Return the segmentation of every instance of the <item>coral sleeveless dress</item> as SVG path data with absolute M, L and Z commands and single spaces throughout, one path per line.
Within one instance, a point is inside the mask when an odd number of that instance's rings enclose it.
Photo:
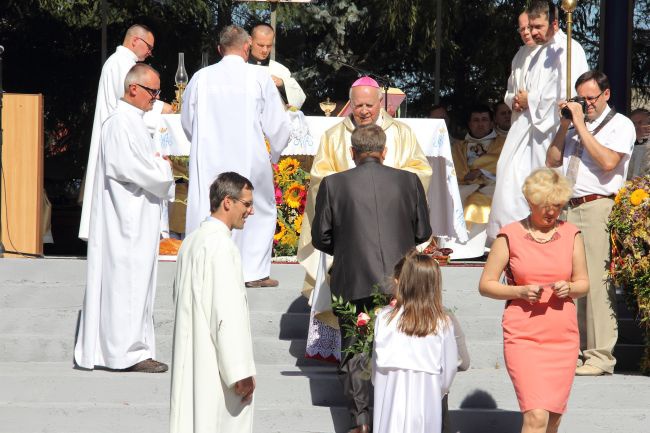
M 565 412 L 574 377 L 579 348 L 579 334 L 574 301 L 569 297 L 561 299 L 556 296 L 552 288 L 553 283 L 561 280 L 570 281 L 572 273 L 572 262 L 574 239 L 579 230 L 575 225 L 561 221 L 556 232 L 548 243 L 537 243 L 519 221 L 503 227 L 499 235 L 507 238 L 509 250 L 509 263 L 506 269 L 506 275 L 511 285 L 539 284 L 543 288 L 541 298 L 535 305 L 521 299 L 507 301 L 502 320 L 505 363 L 516 393 L 521 411 L 541 409 L 560 414 Z

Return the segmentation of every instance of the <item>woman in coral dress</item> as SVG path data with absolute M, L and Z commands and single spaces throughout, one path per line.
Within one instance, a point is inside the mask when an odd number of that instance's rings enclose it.
M 562 209 L 570 197 L 571 187 L 567 179 L 554 170 L 543 168 L 535 171 L 527 178 L 522 189 L 530 208 L 530 214 L 526 219 L 504 226 L 493 244 L 479 284 L 481 294 L 491 298 L 507 300 L 502 321 L 504 341 L 504 355 L 507 369 L 513 383 L 523 418 L 522 433 L 545 432 L 557 432 L 562 415 L 565 411 L 574 377 L 579 348 L 579 336 L 574 299 L 585 295 L 589 290 L 584 245 L 578 229 L 572 224 L 558 220 Z M 499 281 L 503 271 L 506 275 L 506 285 Z

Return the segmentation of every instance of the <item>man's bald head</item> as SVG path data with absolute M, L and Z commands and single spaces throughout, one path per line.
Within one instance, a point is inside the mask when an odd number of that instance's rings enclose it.
M 264 22 L 254 26 L 251 32 L 251 54 L 254 59 L 263 61 L 269 57 L 272 51 L 275 34 L 274 28 Z
M 266 23 L 259 23 L 252 28 L 251 33 L 251 37 L 256 37 L 254 36 L 258 34 L 263 35 L 274 35 L 275 31 L 272 26 Z
M 144 61 L 147 57 L 152 56 L 155 40 L 152 31 L 147 26 L 140 24 L 135 24 L 128 29 L 124 37 L 123 46 L 131 50 L 137 57 L 139 61 Z

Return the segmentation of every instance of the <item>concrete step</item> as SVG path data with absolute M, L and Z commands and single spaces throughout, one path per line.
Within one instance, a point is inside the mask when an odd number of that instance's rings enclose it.
M 74 347 L 74 327 L 68 335 L 19 334 L 0 335 L 0 362 L 72 362 Z M 296 338 L 289 340 L 282 340 L 275 336 L 258 336 L 254 334 L 253 338 L 255 361 L 262 364 L 318 365 L 316 361 L 304 358 L 306 343 L 306 338 Z M 502 368 L 504 364 L 503 360 L 502 347 L 499 341 L 472 341 L 468 346 L 473 368 Z M 172 336 L 158 333 L 156 337 L 156 358 L 164 362 L 169 362 L 171 358 Z M 254 328 L 262 325 L 258 322 L 254 322 Z
M 101 370 L 90 371 L 74 369 L 69 363 L 0 363 L 3 369 L 0 378 L 3 385 L 0 389 L 0 402 L 17 402 L 33 404 L 41 404 L 52 402 L 59 404 L 78 403 L 91 403 L 99 405 L 126 404 L 133 405 L 168 404 L 171 374 L 126 373 Z M 333 406 L 342 405 L 342 388 L 336 376 L 334 366 L 298 367 L 287 365 L 272 366 L 256 364 L 257 374 L 256 401 L 266 407 L 289 407 L 309 403 L 316 406 Z M 277 398 L 280 389 L 282 398 Z
M 32 335 L 69 337 L 76 327 L 81 310 L 75 307 L 62 309 L 0 308 L 0 335 Z M 274 337 L 285 340 L 296 339 L 306 339 L 309 325 L 309 315 L 308 311 L 300 312 L 286 312 L 256 311 L 252 310 L 251 315 L 252 334 L 258 337 Z M 502 337 L 501 326 L 499 320 L 492 317 L 468 317 L 462 316 L 460 320 L 468 341 L 491 341 L 500 342 Z M 154 318 L 157 338 L 173 335 L 174 312 L 170 309 L 156 309 Z
M 115 373 L 104 371 L 77 371 L 64 363 L 1 363 L 0 380 L 3 385 L 0 389 L 0 431 L 16 433 L 42 431 L 55 432 L 81 432 L 126 431 L 159 432 L 167 429 L 170 374 Z M 340 386 L 332 367 L 302 368 L 286 366 L 258 366 L 258 382 L 255 400 L 255 432 L 343 432 L 347 426 L 347 417 L 340 394 Z M 650 378 L 642 376 L 615 375 L 599 377 L 576 377 L 561 431 L 580 432 L 643 432 L 649 417 L 650 397 L 648 393 Z M 459 373 L 454 381 L 449 400 L 452 422 L 458 432 L 519 432 L 520 416 L 514 391 L 505 370 L 478 369 Z

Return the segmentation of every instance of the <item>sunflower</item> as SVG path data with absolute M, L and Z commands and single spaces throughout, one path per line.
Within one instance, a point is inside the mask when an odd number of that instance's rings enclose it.
M 295 248 L 297 246 L 298 240 L 297 233 L 292 230 L 288 229 L 285 234 L 281 241 L 282 244 Z
M 285 192 L 284 197 L 286 204 L 290 207 L 296 209 L 300 207 L 305 193 L 306 191 L 304 186 L 298 183 L 294 183 L 289 186 Z
M 278 166 L 278 170 L 283 176 L 287 177 L 297 172 L 297 171 L 300 166 L 299 161 L 294 158 L 285 158 L 279 162 Z
M 631 193 L 630 196 L 630 202 L 632 205 L 637 206 L 643 202 L 643 201 L 649 197 L 648 193 L 645 190 L 641 189 L 637 189 Z
M 293 224 L 296 232 L 301 234 L 301 230 L 303 219 L 304 214 L 299 214 L 295 219 Z
M 287 230 L 285 226 L 282 221 L 277 221 L 276 230 L 275 234 L 274 235 L 274 240 L 279 242 L 280 241 L 285 237 Z
M 614 201 L 615 201 L 616 204 L 620 203 L 620 202 L 622 198 L 627 192 L 626 188 L 622 187 L 624 188 L 621 188 L 615 197 Z

